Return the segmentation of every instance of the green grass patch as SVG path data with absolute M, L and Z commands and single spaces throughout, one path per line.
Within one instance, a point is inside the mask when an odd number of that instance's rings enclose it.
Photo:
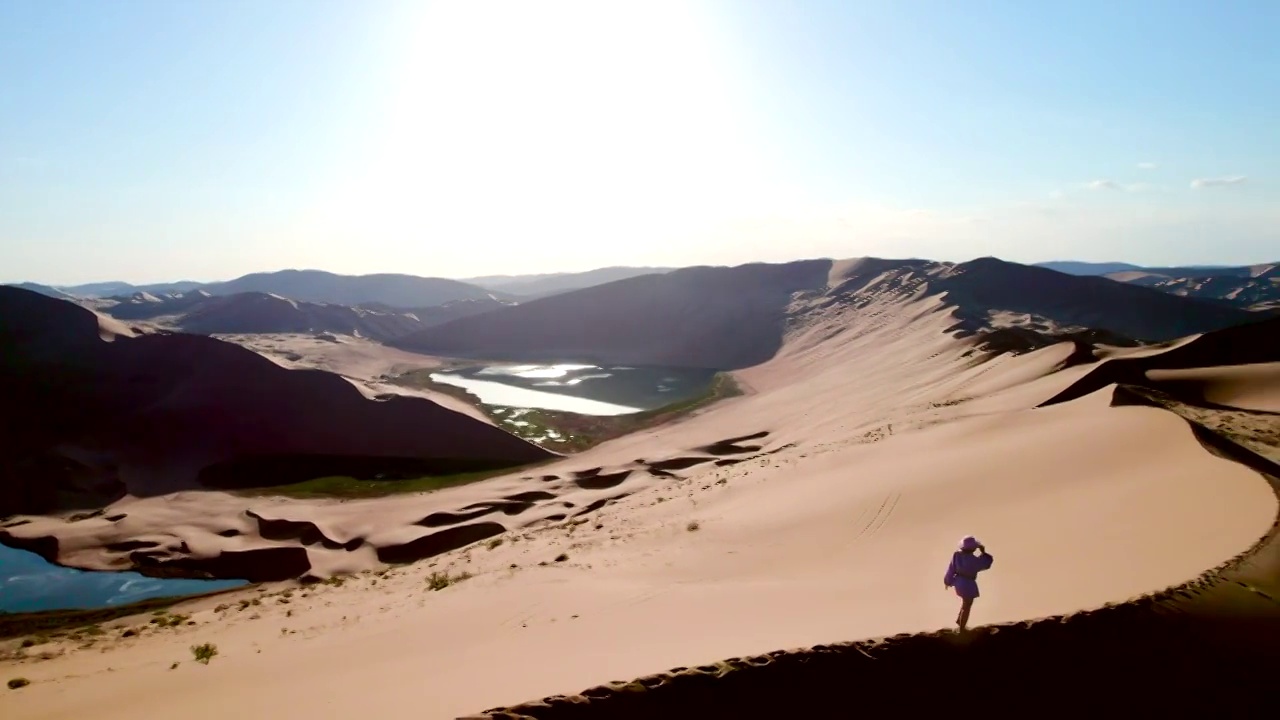
M 542 463 L 537 464 L 442 475 L 435 475 L 404 479 L 373 479 L 344 476 L 326 476 L 289 484 L 238 491 L 239 495 L 256 497 L 267 496 L 279 496 L 295 498 L 366 498 L 383 497 L 397 494 L 427 492 L 475 482 L 492 477 L 526 470 Z
M 161 609 L 170 607 L 176 603 L 233 592 L 242 591 L 243 587 L 196 595 L 149 599 L 126 605 L 92 609 L 59 610 L 25 613 L 0 613 L 0 639 L 28 636 L 42 637 L 46 636 L 57 637 L 58 633 L 53 631 L 77 628 L 85 635 L 96 635 L 102 632 L 100 627 L 96 632 L 92 629 L 100 624 L 121 618 L 155 611 L 162 615 Z
M 699 395 L 655 409 L 619 416 L 598 416 L 530 408 L 519 408 L 484 404 L 474 395 L 462 388 L 433 381 L 429 377 L 440 369 L 424 369 L 403 374 L 392 379 L 395 384 L 436 392 L 462 400 L 480 409 L 498 426 L 522 438 L 558 453 L 580 452 L 612 439 L 667 423 L 715 402 L 743 394 L 741 389 L 730 373 L 717 373 L 706 389 Z

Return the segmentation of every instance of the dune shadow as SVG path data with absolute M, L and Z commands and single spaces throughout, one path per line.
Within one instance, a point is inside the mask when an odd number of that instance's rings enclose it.
M 377 547 L 377 557 L 380 562 L 391 564 L 401 564 L 414 562 L 462 547 L 503 533 L 506 529 L 503 525 L 493 522 L 481 522 L 452 527 L 426 535 L 406 543 Z
M 708 462 L 712 462 L 715 458 L 707 457 L 685 456 L 687 457 L 678 457 L 661 461 L 655 461 L 649 464 L 650 470 L 657 470 L 667 472 L 684 469 Z
M 616 473 L 590 475 L 585 477 L 578 477 L 573 480 L 574 484 L 581 489 L 592 490 L 600 490 L 612 488 L 622 484 L 630 475 L 632 470 L 624 470 Z

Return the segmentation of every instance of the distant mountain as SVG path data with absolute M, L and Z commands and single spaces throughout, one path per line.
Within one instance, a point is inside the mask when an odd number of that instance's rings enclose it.
M 1280 262 L 1248 266 L 1205 268 L 1149 268 L 1106 274 L 1107 279 L 1145 287 L 1180 296 L 1219 301 L 1253 311 L 1272 312 L 1280 305 Z
M 131 294 L 141 292 L 156 294 L 185 293 L 200 287 L 205 284 L 194 281 L 183 281 L 143 285 L 133 285 L 128 282 L 107 282 L 93 283 L 71 286 L 59 286 L 58 289 L 79 297 L 90 298 L 99 298 Z
M 298 301 L 352 306 L 375 303 L 397 308 L 418 308 L 434 306 L 461 300 L 509 299 L 508 295 L 456 280 L 399 274 L 345 275 L 316 270 L 283 270 L 250 274 L 232 280 L 207 283 L 188 281 L 137 286 L 121 282 L 108 282 L 57 288 L 73 295 L 90 298 L 103 298 L 145 293 L 158 296 L 202 290 L 212 295 L 229 295 L 248 292 L 275 294 Z
M 1099 277 L 1081 277 L 989 258 L 958 264 L 918 260 L 863 260 L 812 260 L 781 264 L 753 264 L 734 267 L 696 267 L 637 277 L 539 299 L 464 319 L 391 341 L 393 345 L 429 354 L 524 361 L 571 360 L 605 363 L 739 369 L 768 360 L 779 349 L 800 300 L 822 307 L 866 303 L 893 297 L 943 295 L 957 321 L 952 330 L 967 334 L 1016 329 L 1023 347 L 1046 337 L 1091 333 L 1114 340 L 1162 341 L 1255 320 L 1250 313 L 1218 303 L 1176 296 Z
M 234 280 L 204 285 L 201 289 L 214 295 L 227 295 L 246 292 L 272 293 L 300 301 L 354 306 L 370 303 L 378 303 L 397 308 L 414 308 L 441 305 L 450 301 L 488 299 L 495 293 L 478 286 L 450 279 L 421 277 L 402 274 L 343 275 L 317 270 L 284 270 L 282 271 L 250 274 Z
M 66 300 L 77 300 L 75 296 L 51 286 L 28 282 L 23 282 L 6 285 L 9 287 L 15 287 L 34 292 L 50 297 Z
M 505 292 L 527 299 L 580 289 L 644 275 L 670 272 L 674 268 L 650 267 L 628 267 L 616 266 L 575 273 L 560 273 L 525 275 L 486 276 L 466 279 L 462 281 L 492 290 Z
M 159 326 L 199 334 L 330 333 L 358 336 L 383 341 L 422 330 L 430 326 L 413 314 L 388 308 L 384 310 L 297 301 L 274 294 L 252 292 L 213 296 L 203 289 L 192 292 L 158 297 L 147 293 L 135 293 L 131 296 L 85 301 L 90 307 L 123 321 L 147 320 Z M 450 317 L 464 316 L 460 312 Z

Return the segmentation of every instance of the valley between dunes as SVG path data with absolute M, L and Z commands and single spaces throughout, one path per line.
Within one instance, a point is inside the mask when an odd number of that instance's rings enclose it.
M 1116 361 L 1157 357 L 1214 340 L 1212 333 L 1151 349 L 1098 348 L 1111 359 L 1077 364 L 1080 347 L 1067 341 L 1020 355 L 990 355 L 947 331 L 956 324 L 946 298 L 902 291 L 860 306 L 814 306 L 768 362 L 735 372 L 746 392 L 678 422 L 519 473 L 428 494 L 355 501 L 289 501 L 195 490 L 119 502 L 109 508 L 121 521 L 40 519 L 9 530 L 15 537 L 57 536 L 61 562 L 83 567 L 109 566 L 105 545 L 122 538 L 185 542 L 193 552 L 302 548 L 315 578 L 357 573 L 340 584 L 280 582 L 181 604 L 193 624 L 122 637 L 149 618 L 128 618 L 104 625 L 107 634 L 88 649 L 57 641 L 0 664 L 0 673 L 31 679 L 30 687 L 0 694 L 0 716 L 7 718 L 101 718 L 456 717 L 639 676 L 788 648 L 950 628 L 958 601 L 940 582 L 950 553 L 961 536 L 976 534 L 996 558 L 972 615 L 980 626 L 1076 613 L 1177 586 L 1238 557 L 1274 530 L 1278 496 L 1261 472 L 1209 451 L 1186 419 L 1109 381 L 1070 400 L 1040 406 Z M 1253 363 L 1247 371 L 1216 369 L 1225 359 L 1145 373 L 1151 385 L 1196 383 L 1216 412 L 1239 412 L 1234 428 L 1262 423 L 1251 437 L 1273 432 L 1280 363 Z M 190 645 L 215 643 L 219 654 L 206 666 L 191 661 Z M 433 573 L 472 576 L 435 591 L 426 582 Z M 1226 358 L 1233 346 L 1201 351 Z

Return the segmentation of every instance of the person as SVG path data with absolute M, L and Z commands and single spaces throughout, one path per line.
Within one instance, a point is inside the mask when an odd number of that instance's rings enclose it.
M 960 611 L 956 621 L 960 631 L 966 629 L 973 602 L 979 595 L 977 580 L 977 573 L 991 568 L 994 560 L 993 556 L 987 553 L 983 544 L 972 536 L 966 536 L 961 542 L 958 550 L 954 552 L 944 577 L 944 587 L 953 589 L 962 602 Z

